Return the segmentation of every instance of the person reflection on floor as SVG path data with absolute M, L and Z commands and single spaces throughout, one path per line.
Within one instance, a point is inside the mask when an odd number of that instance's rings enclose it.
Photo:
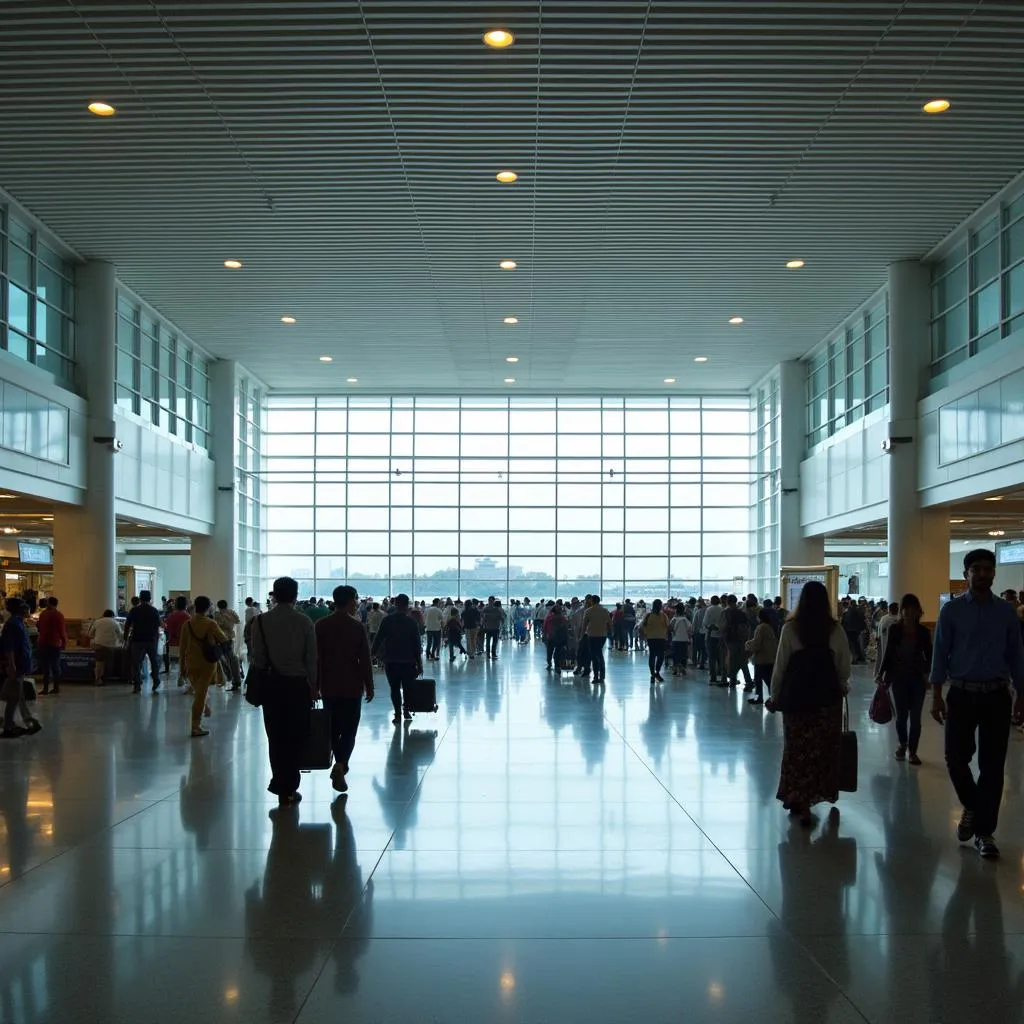
M 373 778 L 373 787 L 380 801 L 385 822 L 394 832 L 393 842 L 396 849 L 405 849 L 408 830 L 415 825 L 417 806 L 420 794 L 420 768 L 429 765 L 433 761 L 437 730 L 430 731 L 410 729 L 407 721 L 404 726 L 394 731 L 385 766 L 385 782 L 382 786 L 377 778 Z
M 337 942 L 334 953 L 337 991 L 352 992 L 359 985 L 355 962 L 369 943 L 371 886 L 364 891 L 361 868 L 356 862 L 355 838 L 345 811 L 346 797 L 338 797 L 331 806 L 334 828 L 327 823 L 300 824 L 296 815 L 272 810 L 273 831 L 262 884 L 256 882 L 246 893 L 246 920 L 247 950 L 257 970 L 271 978 L 269 1020 L 294 1020 L 299 1008 L 298 984 L 311 985 L 316 961 L 316 936 L 338 934 L 348 924 L 356 935 L 352 941 Z M 280 935 L 282 925 L 288 925 L 288 934 Z

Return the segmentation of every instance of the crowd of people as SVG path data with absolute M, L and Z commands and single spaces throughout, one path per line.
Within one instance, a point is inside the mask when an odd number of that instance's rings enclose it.
M 606 644 L 614 654 L 646 653 L 652 689 L 664 683 L 663 668 L 678 677 L 707 670 L 709 686 L 732 689 L 742 684 L 750 705 L 783 714 L 784 746 L 777 799 L 803 823 L 811 823 L 813 806 L 839 799 L 844 704 L 854 665 L 874 660 L 876 681 L 894 705 L 895 759 L 918 766 L 924 702 L 930 686 L 933 718 L 945 726 L 945 763 L 963 810 L 956 834 L 963 843 L 973 839 L 982 857 L 999 856 L 994 839 L 1011 721 L 1024 726 L 1024 607 L 1013 590 L 994 596 L 995 556 L 982 548 L 964 556 L 967 592 L 944 605 L 933 636 L 922 623 L 923 609 L 915 594 L 906 594 L 898 604 L 845 596 L 835 610 L 823 584 L 807 582 L 792 613 L 780 600 L 731 595 L 603 604 L 599 595 L 545 601 L 435 598 L 429 603 L 400 594 L 377 602 L 344 584 L 325 598 L 298 599 L 298 583 L 289 577 L 276 580 L 265 609 L 248 597 L 241 617 L 223 600 L 180 597 L 155 604 L 146 590 L 133 599 L 122 624 L 109 608 L 89 628 L 96 655 L 95 684 L 102 686 L 117 664 L 139 694 L 148 675 L 153 693 L 178 663 L 178 688 L 191 695 L 190 735 L 205 737 L 211 686 L 243 690 L 242 661 L 273 680 L 261 699 L 271 766 L 271 789 L 283 807 L 298 804 L 302 749 L 308 735 L 311 703 L 320 699 L 329 716 L 333 788 L 344 793 L 364 701 L 374 699 L 374 672 L 382 669 L 388 682 L 396 727 L 412 718 L 407 694 L 428 663 L 457 659 L 497 661 L 502 640 L 543 646 L 547 673 L 572 672 L 576 683 L 606 684 Z M 14 597 L 7 601 L 0 647 L 4 668 L 4 738 L 39 732 L 40 725 L 27 706 L 34 699 L 28 605 Z M 36 664 L 45 695 L 60 693 L 60 653 L 67 644 L 67 628 L 56 598 L 50 597 L 36 619 Z M 969 767 L 977 751 L 978 777 Z

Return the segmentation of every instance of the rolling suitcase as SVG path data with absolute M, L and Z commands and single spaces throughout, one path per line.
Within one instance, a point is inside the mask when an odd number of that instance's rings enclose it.
M 404 685 L 404 710 L 416 713 L 436 712 L 438 708 L 436 696 L 436 679 L 420 677 Z

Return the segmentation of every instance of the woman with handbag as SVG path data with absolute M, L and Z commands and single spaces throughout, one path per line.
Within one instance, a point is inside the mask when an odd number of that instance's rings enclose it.
M 30 714 L 26 700 L 26 688 L 31 686 L 31 648 L 25 621 L 27 607 L 21 599 L 11 598 L 6 601 L 6 610 L 9 615 L 0 632 L 0 678 L 2 682 L 0 697 L 5 703 L 3 726 L 0 738 L 17 738 L 23 735 L 38 733 L 42 725 Z M 16 712 L 21 714 L 23 725 L 18 727 L 15 717 Z
M 191 737 L 207 736 L 209 731 L 202 728 L 202 716 L 211 714 L 206 699 L 208 690 L 220 677 L 220 663 L 224 645 L 228 643 L 226 635 L 209 616 L 211 602 L 208 597 L 198 596 L 194 602 L 195 616 L 182 626 L 179 638 L 179 655 L 193 689 L 193 699 L 191 713 Z
M 900 603 L 898 620 L 890 626 L 882 639 L 881 657 L 877 659 L 876 680 L 891 691 L 896 710 L 895 719 L 898 742 L 894 757 L 902 762 L 909 752 L 909 764 L 918 765 L 922 763 L 917 753 L 921 732 L 922 714 L 932 658 L 932 642 L 929 630 L 919 622 L 924 612 L 919 600 L 915 594 L 905 594 Z
M 782 711 L 784 719 L 784 746 L 777 797 L 791 814 L 799 815 L 802 825 L 812 825 L 811 808 L 821 802 L 835 803 L 838 799 L 844 697 L 848 693 L 851 668 L 851 652 L 845 633 L 833 616 L 826 587 L 818 581 L 811 581 L 804 585 L 795 614 L 782 628 L 771 683 L 771 699 L 767 706 L 770 711 Z

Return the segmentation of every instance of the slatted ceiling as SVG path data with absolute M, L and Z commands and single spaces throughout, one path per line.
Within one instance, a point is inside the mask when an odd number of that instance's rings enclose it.
M 498 388 L 515 375 L 515 390 L 666 391 L 661 377 L 676 376 L 680 387 L 732 390 L 749 386 L 781 359 L 800 356 L 879 286 L 891 259 L 921 255 L 1024 166 L 1024 5 L 1016 2 L 679 2 L 552 0 L 484 5 L 466 2 L 7 2 L 0 4 L 0 95 L 5 121 L 0 183 L 83 254 L 115 261 L 122 279 L 215 354 L 239 359 L 278 389 L 341 386 L 348 375 L 370 390 Z M 500 52 L 482 46 L 481 33 L 497 24 L 515 32 L 517 45 Z M 94 97 L 116 103 L 118 116 L 101 121 L 83 110 Z M 954 102 L 948 115 L 925 117 L 919 105 L 940 94 Z M 514 186 L 499 186 L 492 176 L 505 167 L 522 175 Z M 221 268 L 228 256 L 246 262 L 240 273 Z M 503 257 L 520 262 L 515 274 L 496 269 Z M 808 261 L 799 273 L 783 269 L 791 257 Z

